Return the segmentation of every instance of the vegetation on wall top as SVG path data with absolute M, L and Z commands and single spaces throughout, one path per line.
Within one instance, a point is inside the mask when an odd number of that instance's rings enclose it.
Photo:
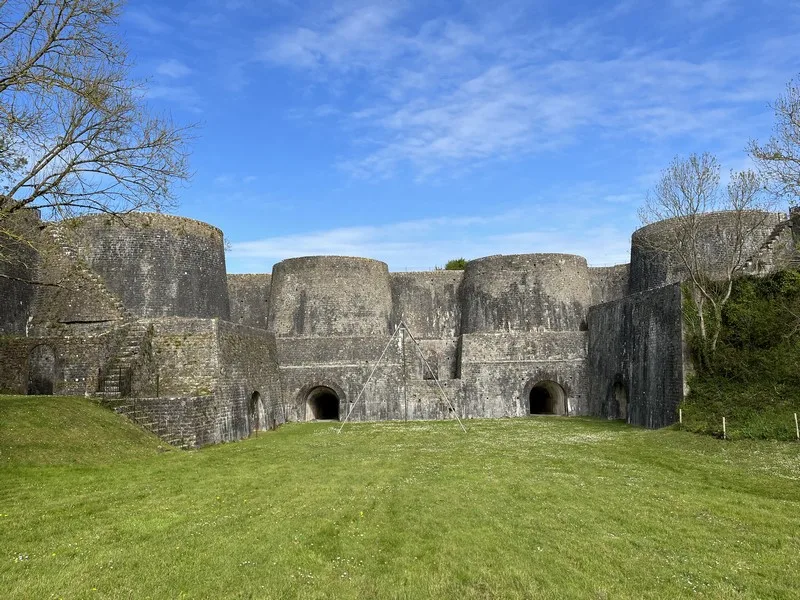
M 800 273 L 795 270 L 783 270 L 763 278 L 745 277 L 734 281 L 730 300 L 722 312 L 717 352 L 704 362 L 695 361 L 697 370 L 689 382 L 690 391 L 683 403 L 684 426 L 693 431 L 722 436 L 722 416 L 726 417 L 728 438 L 795 439 L 794 412 L 800 413 Z M 690 335 L 688 341 L 694 359 L 703 350 L 699 337 Z M 684 317 L 694 318 L 690 309 Z

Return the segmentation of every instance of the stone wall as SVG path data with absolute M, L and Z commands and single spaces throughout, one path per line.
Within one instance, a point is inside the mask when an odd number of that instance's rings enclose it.
M 218 321 L 219 375 L 214 394 L 233 403 L 234 411 L 233 423 L 236 439 L 248 436 L 253 431 L 270 429 L 286 420 L 286 409 L 282 395 L 275 337 L 264 330 Z
M 586 312 L 591 302 L 588 267 L 585 258 L 564 254 L 528 254 L 524 255 L 494 256 L 471 261 L 467 263 L 461 288 L 462 333 L 552 330 L 576 330 L 585 329 Z
M 82 395 L 96 393 L 99 368 L 108 361 L 124 339 L 124 330 L 115 329 L 98 335 L 58 337 L 25 337 L 0 336 L 0 393 L 25 394 L 29 392 L 29 381 L 36 371 L 30 359 L 36 347 L 43 346 L 52 349 L 54 354 L 53 381 L 51 393 L 65 395 Z
M 185 218 L 149 213 L 132 213 L 118 219 L 97 215 L 68 220 L 58 226 L 63 240 L 77 249 L 79 260 L 100 277 L 112 294 L 121 300 L 127 310 L 136 317 L 156 317 L 171 316 L 205 318 L 230 318 L 222 232 L 215 227 Z
M 393 309 L 392 324 L 396 326 L 403 320 L 412 334 L 418 339 L 433 339 L 454 338 L 460 334 L 461 310 L 458 292 L 463 276 L 463 271 L 438 270 L 440 271 L 406 273 L 390 273 L 390 279 Z
M 34 240 L 38 235 L 35 231 L 39 223 L 38 214 L 30 211 L 22 211 L 12 217 L 7 217 L 0 225 L 0 335 L 26 335 L 28 323 L 31 312 L 35 287 L 25 282 L 34 280 L 36 276 L 38 257 L 34 250 L 16 240 L 14 236 L 21 235 L 26 237 L 33 236 Z
M 462 337 L 462 351 L 461 376 L 464 383 L 464 417 L 498 417 L 521 416 L 530 414 L 529 393 L 534 384 L 546 381 L 556 382 L 563 390 L 567 400 L 562 413 L 570 415 L 588 414 L 588 405 L 586 373 L 587 332 L 576 331 L 572 332 L 546 332 L 499 334 L 469 334 Z
M 217 321 L 209 319 L 195 319 L 175 317 L 152 319 L 153 334 L 151 343 L 154 368 L 153 376 L 158 375 L 159 396 L 191 397 L 208 396 L 213 393 L 218 380 L 219 364 L 219 354 L 217 344 Z M 147 388 L 154 389 L 154 381 Z
M 629 423 L 652 428 L 664 427 L 676 421 L 678 406 L 683 397 L 684 379 L 681 290 L 679 284 L 672 284 L 590 308 L 589 318 L 589 346 L 588 357 L 589 411 L 592 415 L 610 418 L 625 418 Z
M 589 268 L 591 303 L 593 305 L 599 304 L 622 298 L 628 294 L 630 268 L 630 264 L 622 264 L 609 267 L 595 267 Z
M 320 256 L 285 260 L 275 265 L 272 273 L 268 330 L 279 337 L 292 336 L 358 336 L 381 335 L 390 333 L 390 320 L 392 312 L 392 303 L 388 269 L 385 263 L 368 259 L 345 257 Z
M 732 212 L 720 212 L 704 214 L 697 217 L 697 256 L 699 261 L 705 264 L 710 274 L 723 271 L 732 246 L 732 232 L 736 230 L 750 232 L 745 237 L 742 252 L 743 260 L 758 254 L 760 248 L 779 224 L 787 218 L 781 213 L 752 212 L 741 215 L 742 223 L 737 230 L 737 214 Z M 667 250 L 686 240 L 677 225 L 678 219 L 667 219 L 641 228 L 632 234 L 630 278 L 629 293 L 635 293 L 679 281 L 687 277 L 687 272 L 676 256 Z
M 227 276 L 228 292 L 230 300 L 231 322 L 261 329 L 266 329 L 268 324 L 269 301 L 271 286 L 271 274 L 237 274 Z

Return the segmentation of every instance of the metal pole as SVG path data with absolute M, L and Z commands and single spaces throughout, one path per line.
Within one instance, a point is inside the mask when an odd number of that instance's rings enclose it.
M 442 396 L 450 406 L 463 432 L 467 432 L 457 412 L 455 407 L 450 399 L 444 391 L 439 381 L 438 376 L 433 370 L 426 359 L 419 344 L 413 334 L 409 330 L 408 333 L 411 338 L 424 365 L 432 375 L 437 386 Z M 401 326 L 405 327 L 405 323 L 401 322 Z
M 358 404 L 361 397 L 369 382 L 372 378 L 383 359 L 384 356 L 389 347 L 396 337 L 399 331 L 399 327 L 397 327 L 391 337 L 377 361 L 365 383 L 358 395 L 355 401 L 351 406 L 345 418 L 337 432 L 337 433 L 341 433 L 342 429 L 349 419 L 353 411 Z
M 404 421 L 408 421 L 408 410 L 407 387 L 407 367 L 406 362 L 405 339 L 405 327 L 404 324 L 401 329 L 402 366 L 403 382 L 404 410 Z

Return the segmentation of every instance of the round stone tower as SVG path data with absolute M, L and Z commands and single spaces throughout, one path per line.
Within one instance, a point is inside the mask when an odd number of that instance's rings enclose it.
M 591 303 L 588 265 L 583 257 L 565 254 L 525 254 L 521 255 L 496 255 L 468 262 L 465 269 L 461 291 L 462 313 L 462 333 L 551 330 L 556 331 L 576 331 L 585 329 L 587 312 Z
M 289 259 L 276 264 L 272 272 L 268 329 L 277 336 L 365 336 L 390 334 L 390 320 L 392 305 L 388 268 L 385 263 L 370 259 L 334 256 L 315 256 Z
M 120 217 L 101 215 L 84 216 L 64 222 L 61 226 L 77 250 L 78 256 L 91 270 L 98 274 L 109 291 L 121 300 L 127 310 L 137 317 L 156 317 L 169 316 L 230 319 L 223 237 L 222 231 L 213 226 L 186 218 L 153 213 L 131 213 Z
M 698 261 L 706 266 L 709 275 L 713 276 L 715 272 L 722 272 L 733 248 L 737 229 L 748 232 L 742 248 L 742 260 L 746 260 L 755 254 L 770 235 L 777 224 L 786 219 L 784 214 L 758 211 L 750 211 L 739 215 L 731 210 L 697 215 L 697 248 L 696 252 Z M 636 293 L 685 279 L 688 273 L 678 258 L 665 249 L 675 247 L 680 237 L 678 217 L 653 223 L 639 229 L 632 234 L 629 293 Z M 739 217 L 743 221 L 737 225 Z

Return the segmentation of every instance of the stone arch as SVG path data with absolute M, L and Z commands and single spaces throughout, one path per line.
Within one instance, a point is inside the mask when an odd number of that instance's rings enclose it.
M 248 415 L 250 426 L 250 433 L 267 429 L 269 425 L 266 421 L 264 407 L 259 391 L 254 391 L 250 396 L 248 404 Z
M 564 415 L 568 414 L 567 393 L 563 386 L 554 380 L 546 379 L 532 379 L 525 387 L 523 397 L 526 403 L 528 410 L 528 414 L 539 415 Z
M 51 346 L 44 344 L 40 344 L 31 349 L 28 359 L 28 378 L 27 395 L 52 395 L 54 391 L 55 377 L 55 351 Z
M 327 381 L 316 381 L 302 387 L 297 396 L 298 405 L 303 407 L 306 420 L 339 420 L 343 418 L 348 410 L 346 395 L 340 385 Z
M 628 406 L 628 396 L 627 389 L 621 380 L 621 377 L 617 377 L 612 385 L 612 403 L 613 408 L 611 416 L 623 420 L 627 420 Z

